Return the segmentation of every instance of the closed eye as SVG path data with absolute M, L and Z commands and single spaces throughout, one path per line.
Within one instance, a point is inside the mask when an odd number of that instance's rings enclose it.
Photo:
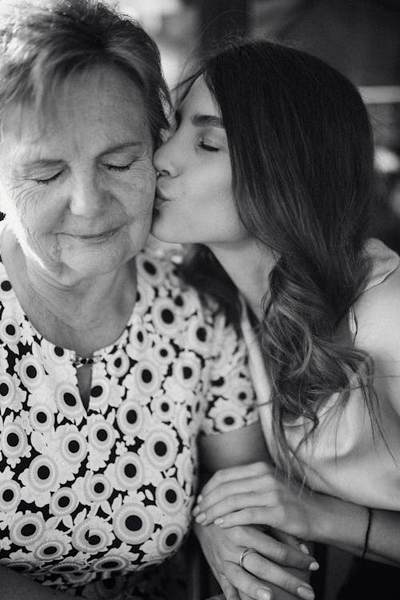
M 202 140 L 201 140 L 198 145 L 203 150 L 209 152 L 218 152 L 219 150 L 219 148 L 206 143 Z
M 43 185 L 48 185 L 53 182 L 57 180 L 60 176 L 62 172 L 63 171 L 59 171 L 59 172 L 52 176 L 48 178 L 34 179 L 35 182 L 40 184 Z
M 129 163 L 130 164 L 120 166 L 118 165 L 106 164 L 105 167 L 111 171 L 121 172 L 128 171 L 130 171 L 129 170 L 133 164 L 134 161 L 133 161 Z

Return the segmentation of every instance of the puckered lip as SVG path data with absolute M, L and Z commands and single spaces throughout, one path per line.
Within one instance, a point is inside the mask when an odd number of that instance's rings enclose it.
M 163 201 L 167 201 L 171 200 L 159 189 L 161 188 L 157 188 L 156 191 L 156 198 L 157 198 Z

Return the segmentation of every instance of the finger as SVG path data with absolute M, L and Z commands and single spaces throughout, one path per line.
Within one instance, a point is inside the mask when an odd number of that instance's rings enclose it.
M 217 471 L 203 487 L 200 495 L 203 497 L 210 492 L 216 487 L 222 484 L 239 479 L 242 479 L 250 477 L 258 477 L 271 472 L 275 471 L 274 467 L 264 462 L 258 462 L 246 465 L 231 467 Z
M 240 600 L 253 600 L 248 595 L 242 592 L 239 592 L 239 594 Z
M 240 600 L 239 592 L 230 582 L 224 575 L 220 579 L 220 584 L 223 594 L 219 596 L 217 596 L 218 600 L 222 597 L 222 600 Z
M 253 506 L 240 510 L 239 507 L 234 511 L 222 516 L 218 516 L 220 506 L 218 505 L 205 513 L 200 513 L 196 518 L 196 522 L 200 523 L 204 525 L 211 523 L 211 522 L 223 528 L 242 525 L 267 525 L 273 527 L 278 527 L 283 528 L 285 525 L 284 513 L 280 507 Z M 217 515 L 215 519 L 213 515 Z M 253 504 L 253 498 L 251 500 Z
M 257 579 L 266 581 L 275 585 L 290 593 L 295 595 L 305 600 L 313 600 L 315 596 L 311 586 L 301 578 L 290 572 L 286 568 L 284 569 L 261 556 L 257 553 L 249 553 L 244 557 L 242 570 L 256 577 Z M 238 589 L 242 589 L 240 581 L 237 585 Z
M 222 503 L 219 509 L 220 513 L 218 516 L 249 505 L 249 494 L 260 494 L 257 504 L 261 506 L 266 505 L 279 504 L 284 496 L 285 492 L 280 481 L 278 481 L 274 475 L 267 473 L 254 477 L 247 477 L 219 484 L 211 491 L 197 498 L 197 504 L 191 513 L 195 517 L 202 513 L 207 512 L 217 504 Z M 240 503 L 236 506 L 235 501 Z
M 314 571 L 318 569 L 319 565 L 312 556 L 306 554 L 299 549 L 290 546 L 275 539 L 266 533 L 255 528 L 247 528 L 236 532 L 236 541 L 240 541 L 241 546 L 253 548 L 258 552 L 261 557 L 279 565 L 295 568 L 308 571 Z M 267 568 L 269 563 L 265 563 Z
M 202 502 L 199 506 L 200 510 L 192 513 L 197 523 L 201 523 L 204 525 L 214 522 L 215 524 L 228 526 L 244 524 L 265 524 L 270 525 L 270 518 L 268 512 L 272 507 L 281 506 L 282 502 L 279 498 L 276 490 L 266 491 L 253 491 L 252 479 L 245 492 L 235 493 L 229 486 L 228 494 L 225 498 L 218 500 L 214 504 Z M 246 514 L 246 521 L 243 520 Z M 220 520 L 216 524 L 216 519 Z M 260 510 L 255 511 L 256 507 Z
M 313 546 L 312 541 L 307 544 L 301 539 L 294 536 L 281 531 L 277 529 L 273 529 L 273 537 L 281 542 L 290 546 L 291 547 L 299 550 L 305 554 L 308 555 L 312 554 Z M 316 566 L 312 570 L 317 570 L 319 567 L 316 562 Z
M 278 529 L 274 529 L 273 531 L 269 530 L 267 531 L 272 534 L 275 539 L 280 541 L 294 548 L 298 548 L 299 546 L 302 542 L 303 541 L 298 539 L 300 538 L 294 536 L 290 534 L 288 534 Z
M 231 499 L 237 496 L 243 496 L 248 498 L 251 493 L 261 493 L 263 489 L 268 490 L 268 486 L 265 482 L 262 486 L 261 477 L 248 477 L 219 484 L 211 491 L 204 495 L 200 495 L 197 499 L 197 503 L 192 512 L 194 517 L 206 512 L 208 513 L 210 509 L 216 505 L 220 504 L 220 510 L 219 514 L 224 514 L 236 509 Z M 219 515 L 215 514 L 215 517 Z
M 234 563 L 226 563 L 226 572 L 229 579 L 238 591 L 240 595 L 240 598 L 247 597 L 253 600 L 272 600 L 272 595 L 271 590 L 267 583 L 256 577 L 251 573 L 240 567 Z

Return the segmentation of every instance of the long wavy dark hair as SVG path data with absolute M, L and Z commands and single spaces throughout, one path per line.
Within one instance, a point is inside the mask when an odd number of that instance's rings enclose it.
M 228 43 L 223 49 L 204 59 L 198 71 L 186 82 L 184 95 L 199 75 L 203 76 L 220 109 L 227 135 L 233 174 L 233 192 L 238 212 L 243 223 L 256 239 L 276 253 L 277 261 L 270 274 L 269 287 L 263 299 L 260 338 L 272 386 L 273 425 L 280 464 L 287 471 L 296 452 L 288 448 L 284 425 L 302 415 L 311 423 L 310 436 L 319 424 L 318 411 L 333 393 L 338 393 L 337 409 L 343 409 L 354 386 L 360 386 L 371 416 L 377 411 L 372 383 L 373 364 L 365 353 L 338 339 L 338 326 L 363 290 L 372 267 L 363 247 L 367 236 L 371 200 L 374 192 L 373 145 L 371 129 L 367 113 L 358 91 L 345 77 L 322 61 L 302 51 L 263 40 L 242 40 Z M 239 319 L 239 307 L 234 285 L 205 246 L 194 246 L 183 266 L 184 278 L 207 295 L 217 295 L 233 318 Z

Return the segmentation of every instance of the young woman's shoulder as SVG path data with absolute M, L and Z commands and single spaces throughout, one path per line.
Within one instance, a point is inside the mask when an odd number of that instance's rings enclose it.
M 355 345 L 369 353 L 375 361 L 385 359 L 396 360 L 400 361 L 400 257 L 378 240 L 371 240 L 366 247 L 372 259 L 372 270 L 365 290 L 358 299 L 353 308 L 353 331 L 356 328 Z

